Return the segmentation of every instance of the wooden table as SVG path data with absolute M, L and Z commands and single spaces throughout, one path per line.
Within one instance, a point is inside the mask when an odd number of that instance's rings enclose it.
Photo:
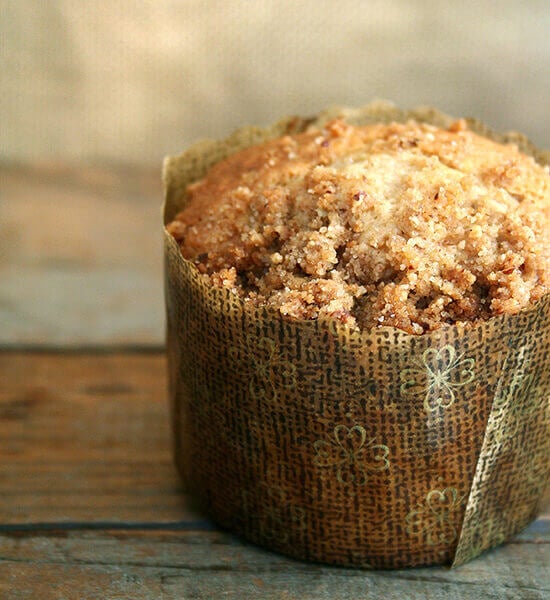
M 4 167 L 1 171 L 0 238 L 4 241 L 0 259 L 0 546 L 0 598 L 44 600 L 169 599 L 455 599 L 550 599 L 550 512 L 547 501 L 542 516 L 514 540 L 457 569 L 431 568 L 390 571 L 360 571 L 299 562 L 255 547 L 218 528 L 193 506 L 193 501 L 181 485 L 171 459 L 164 356 L 162 350 L 162 301 L 157 177 L 152 171 L 126 168 L 69 168 L 59 164 L 36 167 Z

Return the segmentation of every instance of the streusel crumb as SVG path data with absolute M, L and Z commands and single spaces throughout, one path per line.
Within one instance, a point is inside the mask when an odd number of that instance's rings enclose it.
M 515 146 L 498 144 L 468 130 L 461 120 L 446 130 L 415 122 L 384 124 L 356 127 L 336 119 L 323 128 L 285 137 L 236 153 L 213 167 L 205 178 L 188 187 L 189 203 L 167 228 L 180 245 L 182 253 L 215 285 L 224 286 L 253 304 L 274 307 L 289 318 L 304 319 L 331 317 L 360 328 L 389 325 L 417 335 L 447 323 L 472 322 L 505 313 L 515 313 L 550 291 L 550 176 L 548 168 L 519 152 Z

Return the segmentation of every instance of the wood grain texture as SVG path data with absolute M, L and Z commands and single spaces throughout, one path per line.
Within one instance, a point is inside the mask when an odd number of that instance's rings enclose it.
M 18 595 L 8 597 L 26 598 L 38 591 L 44 600 L 57 598 L 61 584 L 67 597 L 75 597 L 76 591 L 86 598 L 197 598 L 340 599 L 387 598 L 427 599 L 468 598 L 543 600 L 550 591 L 550 580 L 541 567 L 550 560 L 550 545 L 508 544 L 456 570 L 433 568 L 392 571 L 366 571 L 326 567 L 321 565 L 301 563 L 245 544 L 228 534 L 220 532 L 57 532 L 26 537 L 0 536 L 0 590 L 16 590 Z
M 165 359 L 161 353 L 67 354 L 2 352 L 0 356 L 0 598 L 53 600 L 68 599 L 215 599 L 219 598 L 260 599 L 454 599 L 468 598 L 544 600 L 550 596 L 550 512 L 547 507 L 537 521 L 509 543 L 457 569 L 434 568 L 393 571 L 360 571 L 299 562 L 255 547 L 216 527 L 197 509 L 182 489 L 172 464 L 165 387 Z
M 165 388 L 165 360 L 163 354 L 65 355 L 0 353 L 0 490 L 0 523 L 77 521 L 82 522 L 119 521 L 124 522 L 145 521 L 168 522 L 188 519 L 190 514 L 171 456 L 169 425 Z
M 63 164 L 47 163 L 26 166 L 0 165 L 0 335 L 0 345 L 30 344 L 35 345 L 162 344 L 164 321 L 160 216 L 161 194 L 160 170 L 129 167 L 84 166 L 72 167 Z

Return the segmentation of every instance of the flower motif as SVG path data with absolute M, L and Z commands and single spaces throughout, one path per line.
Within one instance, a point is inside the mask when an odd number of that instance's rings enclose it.
M 291 388 L 295 386 L 296 382 L 296 366 L 290 362 L 282 359 L 277 352 L 275 341 L 266 337 L 258 338 L 257 345 L 258 352 L 256 353 L 250 349 L 247 358 L 252 364 L 252 371 L 249 382 L 249 391 L 252 396 L 263 400 L 276 399 L 278 395 L 277 391 L 278 387 Z M 232 347 L 230 351 L 233 357 L 238 357 L 240 353 L 238 348 Z
M 286 492 L 280 486 L 261 483 L 255 494 L 244 491 L 242 492 L 243 508 L 245 514 L 264 542 L 279 544 L 285 544 L 289 542 L 291 534 L 295 535 L 305 530 L 305 511 L 302 507 L 296 506 L 289 502 Z
M 459 497 L 457 489 L 451 487 L 440 490 L 433 490 L 428 493 L 424 503 L 408 513 L 406 520 L 407 524 L 406 529 L 407 533 L 414 536 L 425 537 L 427 545 L 432 546 L 450 543 L 457 539 L 458 531 L 456 521 L 460 518 L 459 510 L 465 497 Z
M 376 472 L 388 469 L 390 464 L 388 459 L 389 449 L 385 444 L 374 444 L 374 438 L 367 442 L 366 437 L 366 431 L 360 424 L 349 427 L 341 424 L 336 426 L 328 440 L 318 440 L 313 444 L 316 454 L 313 460 L 315 465 L 325 468 L 336 468 L 336 476 L 339 483 L 349 485 L 353 484 L 360 486 L 367 484 L 368 472 Z
M 428 412 L 433 412 L 441 407 L 446 408 L 450 407 L 456 399 L 455 390 L 472 382 L 475 376 L 474 369 L 475 362 L 473 358 L 463 358 L 463 354 L 458 356 L 454 347 L 450 345 L 445 345 L 439 350 L 435 348 L 427 348 L 422 354 L 421 360 L 415 362 L 413 367 L 405 368 L 400 374 L 401 382 L 400 390 L 403 395 L 414 396 L 424 395 L 424 409 Z

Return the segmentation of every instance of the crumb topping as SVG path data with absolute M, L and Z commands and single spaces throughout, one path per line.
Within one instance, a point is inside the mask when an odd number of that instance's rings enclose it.
M 288 318 L 307 319 L 330 317 L 363 329 L 387 324 L 416 335 L 455 322 L 473 322 L 505 313 L 515 313 L 550 291 L 550 176 L 548 168 L 519 152 L 515 146 L 495 143 L 468 130 L 464 121 L 457 121 L 447 130 L 414 121 L 356 127 L 336 119 L 323 128 L 283 137 L 237 153 L 214 166 L 205 178 L 188 186 L 188 206 L 166 227 L 179 244 L 183 255 L 214 285 L 226 287 L 246 301 L 275 308 Z

